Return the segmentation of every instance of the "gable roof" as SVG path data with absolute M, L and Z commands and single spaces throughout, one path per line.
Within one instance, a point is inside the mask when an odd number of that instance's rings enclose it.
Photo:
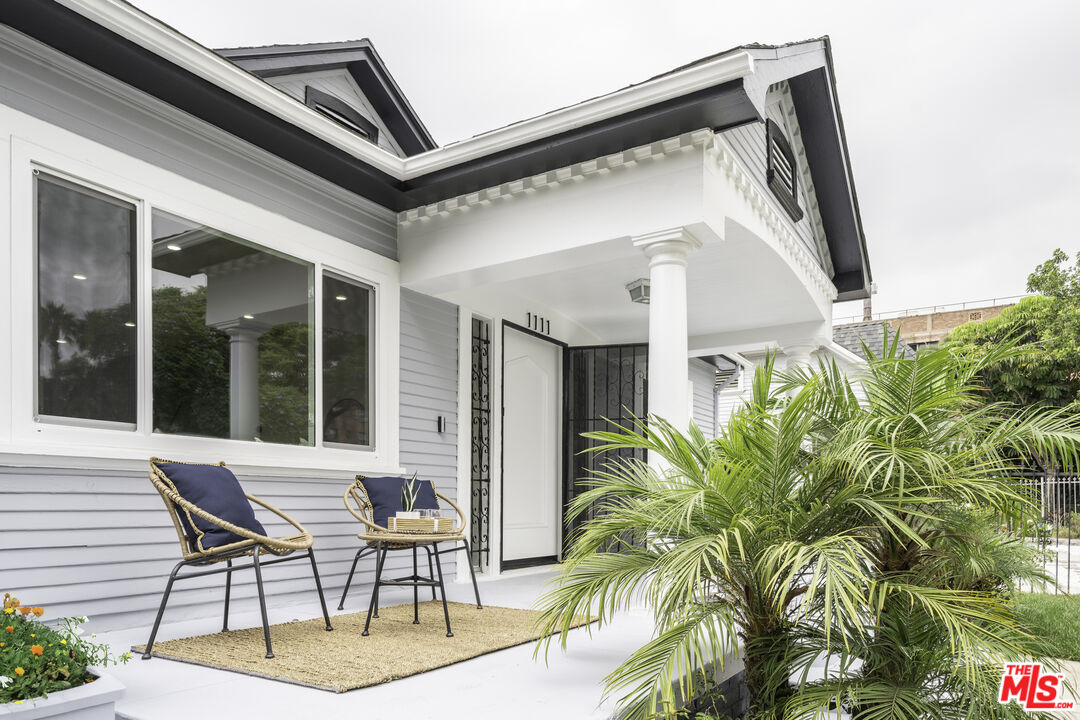
M 334 69 L 344 69 L 351 76 L 407 156 L 414 155 L 436 148 L 437 144 L 389 72 L 369 39 L 344 42 L 217 49 L 216 53 L 261 78 L 273 77 Z
M 716 131 L 763 120 L 765 95 L 770 85 L 787 79 L 798 112 L 831 257 L 839 301 L 868 297 L 872 280 L 836 94 L 830 45 L 828 37 L 787 45 L 746 45 L 699 61 L 621 90 L 446 146 L 400 159 L 267 83 L 254 72 L 274 72 L 302 62 L 359 62 L 375 76 L 364 83 L 401 102 L 395 110 L 422 146 L 425 131 L 368 41 L 228 50 L 229 59 L 211 51 L 122 0 L 6 0 L 0 4 L 0 21 L 82 62 L 340 186 L 398 212 L 705 128 Z
M 880 353 L 884 346 L 885 338 L 891 343 L 898 333 L 882 321 L 867 321 L 859 323 L 837 326 L 833 327 L 833 340 L 846 349 L 866 359 L 863 344 L 875 353 Z M 898 347 L 905 358 L 914 359 L 916 353 L 912 347 L 901 339 L 898 342 Z

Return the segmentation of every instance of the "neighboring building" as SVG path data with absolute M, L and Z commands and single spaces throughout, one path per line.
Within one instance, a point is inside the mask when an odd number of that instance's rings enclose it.
M 938 344 L 955 328 L 969 322 L 981 322 L 999 316 L 1003 310 L 1016 304 L 1015 300 L 1005 303 L 998 303 L 982 306 L 978 303 L 972 303 L 959 306 L 945 306 L 941 308 L 933 308 L 930 312 L 908 311 L 899 316 L 885 319 L 890 327 L 899 332 L 902 338 L 914 348 Z
M 0 8 L 0 202 L 6 221 L 0 231 L 0 328 L 9 350 L 0 353 L 0 543 L 5 587 L 57 614 L 89 614 L 103 627 L 147 623 L 177 555 L 171 525 L 146 477 L 147 457 L 229 462 L 245 486 L 313 529 L 327 593 L 341 589 L 358 540 L 340 497 L 354 474 L 418 473 L 464 506 L 472 518 L 473 560 L 486 573 L 558 561 L 565 531 L 561 518 L 591 460 L 578 433 L 633 412 L 714 427 L 725 415 L 713 395 L 719 366 L 738 381 L 719 390 L 726 402 L 747 379 L 726 357 L 747 368 L 772 347 L 790 364 L 822 354 L 858 361 L 832 342 L 832 303 L 866 297 L 871 278 L 826 38 L 778 47 L 753 45 L 732 49 L 616 92 L 439 148 L 368 41 L 211 51 L 119 0 L 8 0 Z M 220 582 L 195 583 L 174 591 L 167 616 L 173 620 L 219 613 Z M 310 578 L 301 567 L 268 572 L 269 598 L 276 607 L 310 597 Z M 232 598 L 251 603 L 254 586 L 237 578 Z M 370 564 L 356 582 L 372 580 Z

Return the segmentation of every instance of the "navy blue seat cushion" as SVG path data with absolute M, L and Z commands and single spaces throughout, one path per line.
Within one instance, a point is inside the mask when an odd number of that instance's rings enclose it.
M 359 478 L 372 505 L 372 519 L 375 524 L 385 528 L 389 517 L 393 517 L 397 512 L 402 510 L 401 496 L 402 488 L 412 478 L 392 477 L 377 477 L 373 478 Z M 417 498 L 413 510 L 435 509 L 439 507 L 432 482 L 416 479 Z
M 234 474 L 225 466 L 176 463 L 155 463 L 157 467 L 166 475 L 183 498 L 205 511 L 223 520 L 261 535 L 267 534 L 264 527 L 255 517 L 253 509 Z M 193 544 L 205 550 L 247 539 L 194 514 L 185 512 L 183 508 L 178 506 L 177 510 L 184 529 Z

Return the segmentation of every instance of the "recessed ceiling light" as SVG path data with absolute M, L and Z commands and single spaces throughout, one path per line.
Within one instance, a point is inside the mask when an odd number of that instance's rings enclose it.
M 254 315 L 250 314 L 244 314 L 242 317 L 245 319 L 254 319 Z
M 182 250 L 182 247 L 178 245 L 174 244 L 169 244 L 165 247 L 168 249 L 172 251 L 178 251 Z
M 346 295 L 337 295 L 335 300 L 341 301 L 345 301 L 348 299 Z
M 74 273 L 72 277 L 77 280 L 86 280 L 87 278 L 88 277 L 83 274 L 77 273 Z
M 123 324 L 127 327 L 136 327 L 136 323 L 128 321 Z

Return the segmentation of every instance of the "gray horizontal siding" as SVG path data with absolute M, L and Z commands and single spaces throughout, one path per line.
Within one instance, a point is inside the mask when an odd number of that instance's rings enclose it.
M 694 421 L 707 437 L 713 437 L 713 388 L 715 384 L 715 366 L 698 358 L 692 358 L 689 362 L 689 377 L 693 387 L 692 406 L 692 416 Z
M 392 259 L 397 257 L 395 214 L 214 127 L 6 28 L 0 25 L 0 103 L 147 162 Z
M 766 136 L 764 123 L 751 123 L 725 131 L 723 137 L 747 170 L 763 191 L 764 195 L 782 217 L 789 217 L 766 186 L 767 164 Z M 814 234 L 811 218 L 810 196 L 800 173 L 800 206 L 804 211 L 804 217 L 792 227 L 801 244 L 824 269 L 828 268 Z M 781 104 L 770 100 L 765 114 L 790 134 L 789 126 L 781 111 Z M 799 156 L 796 163 L 806 163 L 805 156 Z

